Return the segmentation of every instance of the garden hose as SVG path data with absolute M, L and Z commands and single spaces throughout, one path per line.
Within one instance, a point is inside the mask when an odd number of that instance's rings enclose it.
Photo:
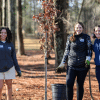
M 89 87 L 91 98 L 91 100 L 95 100 L 94 99 L 92 95 L 91 84 L 90 72 L 90 68 L 89 70 Z

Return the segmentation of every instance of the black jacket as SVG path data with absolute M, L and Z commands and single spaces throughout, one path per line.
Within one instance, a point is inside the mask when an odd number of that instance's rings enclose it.
M 67 58 L 68 60 L 68 66 L 73 68 L 77 68 L 75 69 L 79 68 L 83 68 L 84 70 L 85 66 L 84 68 L 85 64 L 86 56 L 90 56 L 91 58 L 92 54 L 92 44 L 90 38 L 87 34 L 82 33 L 79 35 L 75 35 L 76 39 L 76 41 L 75 42 L 71 42 L 70 39 L 70 37 L 73 35 L 70 35 L 68 36 L 65 50 L 63 58 L 63 60 L 61 61 L 66 62 Z

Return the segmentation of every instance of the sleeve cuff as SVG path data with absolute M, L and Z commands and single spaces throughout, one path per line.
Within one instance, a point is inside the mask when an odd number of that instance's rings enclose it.
M 90 61 L 91 59 L 91 57 L 90 56 L 86 56 L 86 60 Z

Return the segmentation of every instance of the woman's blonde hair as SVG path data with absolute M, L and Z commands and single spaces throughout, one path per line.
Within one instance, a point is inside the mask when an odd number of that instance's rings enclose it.
M 84 30 L 84 26 L 82 22 L 77 22 L 74 26 L 74 32 L 72 36 L 70 37 L 70 41 L 74 42 L 76 40 L 75 35 L 76 34 L 75 29 L 76 24 L 80 24 Z

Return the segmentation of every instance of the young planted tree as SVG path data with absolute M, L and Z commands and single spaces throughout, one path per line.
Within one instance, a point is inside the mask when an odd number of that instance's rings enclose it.
M 48 52 L 50 52 L 52 47 L 53 48 L 54 48 L 51 44 L 52 40 L 52 36 L 56 37 L 55 38 L 55 45 L 53 45 L 57 48 L 55 48 L 56 58 L 56 68 L 60 63 L 64 52 L 65 46 L 67 36 L 66 32 L 67 34 L 67 22 L 66 24 L 67 19 L 67 15 L 68 1 L 62 0 L 56 0 L 55 3 L 51 0 L 48 0 L 46 4 L 44 0 L 42 4 L 45 11 L 44 14 L 40 13 L 40 14 L 36 16 L 34 14 L 33 18 L 38 20 L 40 23 L 40 27 L 41 27 L 44 34 L 44 35 L 41 40 L 40 42 L 41 44 L 40 50 L 41 48 L 41 50 L 45 48 L 45 35 L 47 32 L 47 39 L 48 43 L 47 41 Z M 55 6 L 56 3 L 56 8 Z M 56 30 L 59 29 L 61 30 Z M 57 12 L 58 11 L 60 12 Z
M 47 100 L 47 53 L 50 52 L 53 47 L 51 44 L 52 39 L 51 39 L 53 35 L 51 34 L 55 34 L 55 33 L 57 30 L 57 28 L 55 24 L 54 23 L 54 19 L 57 13 L 56 14 L 57 11 L 54 4 L 52 0 L 48 0 L 50 1 L 44 1 L 42 2 L 42 6 L 44 10 L 44 13 L 39 13 L 39 15 L 33 15 L 33 19 L 37 20 L 40 24 L 40 27 L 42 31 L 43 34 L 44 32 L 44 35 L 40 41 L 41 45 L 40 49 L 43 50 L 44 48 L 45 54 L 45 100 Z
M 51 37 L 52 39 L 52 34 L 56 32 L 57 28 L 55 24 L 54 26 L 54 18 L 56 15 L 56 9 L 53 2 L 51 1 L 53 0 L 51 0 L 47 2 L 43 1 L 42 5 L 44 9 L 44 13 L 39 13 L 39 15 L 34 15 L 33 18 L 34 19 L 36 20 L 37 18 L 37 20 L 40 24 L 40 27 L 42 31 L 43 34 L 44 32 L 44 34 L 41 40 L 40 41 L 41 45 L 40 49 L 43 50 L 44 49 L 48 49 L 48 52 L 50 52 L 53 47 L 52 45 L 51 47 L 51 41 L 52 43 Z M 47 46 L 45 45 L 46 37 L 46 32 L 47 34 Z

